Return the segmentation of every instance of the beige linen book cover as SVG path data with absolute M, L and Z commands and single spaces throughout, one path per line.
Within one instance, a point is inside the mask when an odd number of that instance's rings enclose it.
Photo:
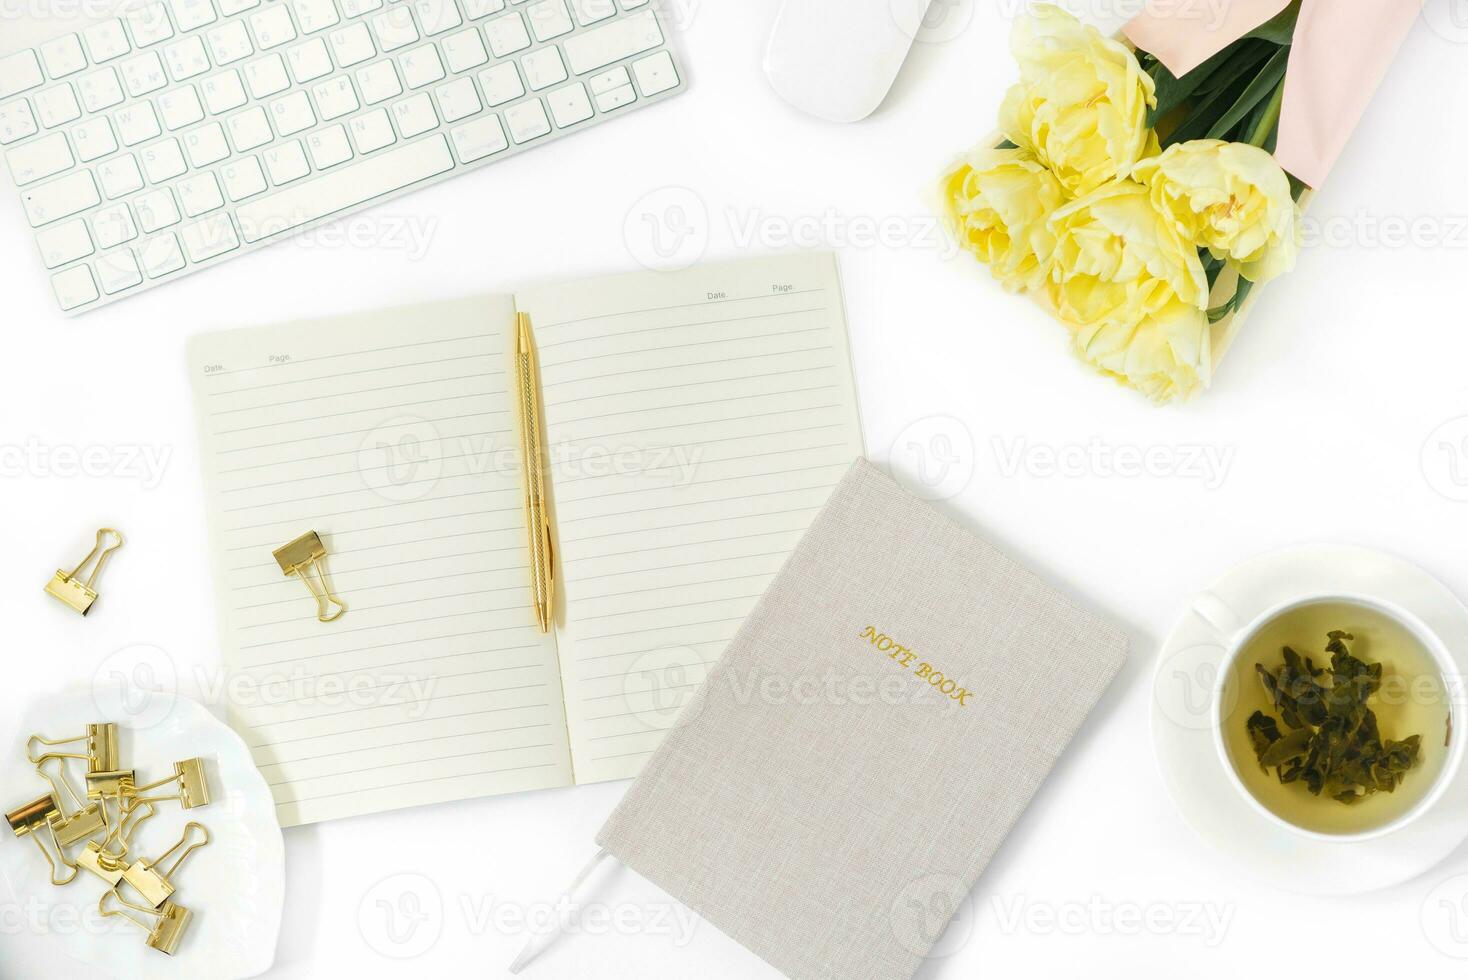
M 1125 634 L 1084 610 L 988 544 L 910 496 L 871 464 L 856 462 L 597 838 L 605 850 L 661 887 L 794 980 L 897 980 L 911 977 L 1125 659 Z

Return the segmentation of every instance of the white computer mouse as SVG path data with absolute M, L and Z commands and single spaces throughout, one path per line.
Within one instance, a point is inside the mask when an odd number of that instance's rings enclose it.
M 868 117 L 883 102 L 912 46 L 931 0 L 785 0 L 776 21 L 765 57 L 765 70 L 774 88 L 787 102 L 812 115 L 837 122 L 854 122 Z

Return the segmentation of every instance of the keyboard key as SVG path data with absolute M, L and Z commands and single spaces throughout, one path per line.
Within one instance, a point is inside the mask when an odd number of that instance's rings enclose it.
M 244 73 L 250 91 L 254 98 L 261 99 L 283 92 L 291 87 L 281 55 L 275 54 L 245 66 Z
M 309 35 L 334 26 L 340 23 L 340 17 L 332 0 L 290 0 L 290 4 L 302 32 Z
M 177 139 L 168 139 L 147 146 L 141 153 L 143 168 L 149 182 L 156 185 L 182 175 L 188 170 L 181 147 Z
M 263 192 L 267 189 L 264 173 L 258 158 L 254 157 L 247 157 L 221 168 L 220 174 L 223 179 L 225 190 L 232 202 L 238 202 Z
M 671 55 L 668 51 L 663 51 L 634 63 L 633 70 L 638 86 L 647 98 L 675 88 L 679 83 L 679 77 Z
M 424 45 L 400 56 L 398 60 L 402 70 L 402 76 L 409 89 L 417 89 L 441 81 L 445 76 L 445 70 L 436 48 L 432 45 Z
M 403 89 L 393 62 L 389 60 L 380 62 L 359 70 L 356 75 L 362 97 L 368 105 L 374 105 L 402 94 Z
M 386 110 L 379 109 L 351 120 L 349 127 L 352 139 L 357 148 L 358 152 L 365 155 L 390 145 L 397 141 Z
M 161 135 L 161 128 L 152 104 L 146 101 L 142 101 L 119 110 L 112 116 L 124 146 L 134 146 Z
M 266 51 L 290 42 L 298 37 L 288 9 L 284 4 L 277 4 L 250 15 L 249 20 L 259 50 Z
M 261 0 L 219 0 L 220 11 L 223 16 L 230 17 L 247 10 L 254 9 L 260 5 Z
M 392 111 L 400 133 L 406 140 L 437 128 L 439 122 L 429 96 L 425 93 L 400 102 L 392 106 Z
M 436 90 L 435 95 L 437 99 L 441 115 L 445 123 L 452 123 L 476 114 L 484 109 L 471 79 L 466 77 L 457 80 Z
M 240 21 L 231 21 L 207 32 L 206 37 L 215 64 L 222 67 L 242 60 L 256 53 L 244 24 Z
M 134 224 L 133 217 L 126 204 L 118 204 L 97 212 L 91 218 L 92 227 L 96 236 L 98 247 L 104 250 L 132 241 L 137 237 L 137 230 Z
M 519 12 L 515 12 L 488 22 L 484 28 L 491 50 L 496 57 L 503 57 L 529 47 L 531 42 L 523 20 Z
M 116 18 L 91 26 L 83 31 L 83 37 L 86 48 L 92 62 L 98 64 L 109 61 L 127 54 L 132 50 L 121 21 Z
M 255 242 L 363 204 L 376 198 L 451 171 L 455 165 L 444 135 L 439 135 L 401 147 L 337 170 L 298 186 L 245 204 L 236 213 L 245 242 Z
M 287 58 L 293 76 L 298 84 L 304 84 L 329 75 L 333 70 L 333 64 L 325 42 L 322 38 L 314 38 L 306 43 L 292 48 L 287 52 Z
M 292 141 L 267 150 L 263 158 L 273 184 L 280 186 L 300 179 L 310 174 L 310 168 L 303 148 L 300 141 Z
M 195 169 L 203 168 L 227 158 L 231 153 L 223 127 L 216 122 L 192 131 L 185 136 L 184 145 L 190 162 Z
M 626 68 L 620 66 L 609 71 L 592 77 L 589 81 L 589 86 L 596 102 L 597 108 L 602 112 L 608 112 L 632 103 L 637 97 Z
M 342 68 L 347 68 L 371 59 L 377 53 L 366 24 L 357 23 L 333 33 L 330 37 L 331 45 L 337 65 Z
M 337 125 L 311 135 L 306 141 L 313 165 L 318 171 L 325 170 L 343 163 L 352 158 L 352 153 L 344 126 Z
M 540 0 L 526 10 L 536 40 L 543 42 L 563 35 L 573 30 L 574 26 L 566 7 L 565 0 Z
M 371 23 L 373 32 L 377 39 L 380 50 L 386 53 L 405 47 L 421 39 L 411 16 L 409 7 L 397 6 L 372 18 Z
M 306 92 L 296 91 L 270 104 L 268 110 L 278 134 L 283 137 L 293 135 L 315 126 L 317 121 Z
M 215 22 L 218 18 L 209 0 L 168 0 L 169 6 L 179 31 L 186 33 Z
M 122 103 L 125 99 L 115 68 L 107 67 L 83 77 L 77 82 L 83 105 L 89 113 L 96 113 Z
M 186 263 L 180 244 L 176 235 L 169 233 L 148 240 L 138 250 L 138 256 L 144 272 L 151 279 L 156 279 L 184 268 Z
M 124 83 L 129 93 L 136 98 L 165 87 L 169 83 L 159 54 L 150 51 L 121 64 L 121 72 Z
M 501 105 L 524 95 L 525 91 L 514 64 L 506 62 L 481 72 L 478 76 L 487 104 L 492 107 Z
M 39 50 L 46 72 L 54 79 L 63 78 L 87 68 L 87 62 L 78 34 L 69 34 L 42 45 Z
M 7 151 L 5 157 L 16 186 L 24 186 L 54 176 L 71 168 L 76 163 L 65 135 L 57 133 Z
M 380 10 L 384 5 L 384 0 L 342 0 L 343 12 L 350 18 L 357 18 L 369 13 Z
M 196 263 L 203 262 L 238 248 L 240 243 L 234 226 L 228 214 L 223 213 L 181 228 L 179 232 L 189 260 Z
M 95 249 L 84 219 L 77 219 L 39 232 L 36 238 L 46 269 L 54 269 L 91 255 Z
M 468 164 L 506 149 L 509 145 L 498 116 L 491 115 L 454 129 L 451 134 L 459 161 Z
M 567 38 L 563 45 L 572 72 L 577 75 L 586 74 L 661 45 L 664 39 L 654 11 L 649 10 Z
M 205 104 L 211 114 L 218 115 L 243 106 L 248 100 L 243 84 L 237 70 L 230 70 L 210 77 L 202 83 Z
M 137 198 L 133 203 L 144 233 L 152 233 L 164 228 L 174 226 L 182 219 L 172 192 L 167 189 L 161 189 Z
M 578 21 L 583 27 L 614 16 L 617 12 L 614 0 L 571 0 Z
M 451 72 L 459 74 L 488 63 L 489 57 L 480 34 L 477 29 L 472 28 L 444 39 L 440 44 Z
M 35 185 L 22 192 L 21 199 L 32 227 L 39 227 L 67 218 L 96 206 L 102 202 L 91 172 L 78 171 L 45 184 Z
M 435 36 L 462 26 L 463 20 L 454 0 L 414 0 L 413 6 L 417 13 L 419 22 L 425 36 Z
M 39 60 L 34 51 L 23 51 L 0 60 L 0 99 L 11 97 L 39 86 L 46 81 Z
M 543 105 L 539 99 L 533 99 L 527 102 L 513 106 L 504 113 L 515 143 L 523 144 L 545 135 L 552 130 Z
M 77 158 L 84 163 L 99 159 L 115 151 L 119 147 L 107 117 L 96 117 L 72 129 L 72 142 L 76 150 Z
M 142 189 L 144 185 L 142 175 L 135 157 L 130 154 L 123 154 L 104 163 L 97 168 L 97 175 L 104 195 L 110 200 L 118 199 Z
M 68 82 L 35 94 L 34 101 L 36 115 L 43 128 L 54 128 L 80 118 L 82 113 L 72 86 Z
M 82 265 L 53 276 L 53 288 L 63 311 L 69 311 L 95 301 L 100 296 L 90 269 L 86 266 Z
M 96 272 L 104 294 L 112 295 L 133 287 L 141 283 L 143 278 L 135 256 L 128 248 L 103 255 L 96 263 Z
M 204 120 L 205 115 L 204 110 L 195 87 L 191 85 L 185 85 L 179 88 L 166 92 L 159 97 L 158 104 L 163 123 L 169 131 L 175 131 Z
M 20 99 L 0 106 L 0 146 L 6 146 L 35 134 L 39 128 L 28 100 Z
M 581 83 L 576 83 L 548 94 L 547 100 L 557 127 L 564 129 L 591 118 L 594 113 L 585 86 Z
M 526 79 L 532 91 L 537 91 L 563 81 L 567 78 L 567 72 L 559 50 L 555 46 L 550 46 L 521 57 Z
M 124 16 L 135 47 L 140 48 L 147 47 L 169 39 L 175 35 L 163 3 L 153 2 L 131 10 Z
M 231 117 L 227 121 L 231 138 L 237 152 L 247 152 L 271 142 L 274 138 L 265 109 L 259 106 L 254 106 L 247 110 Z
M 204 41 L 196 35 L 167 46 L 164 50 L 164 57 L 171 77 L 176 83 L 205 74 L 212 66 L 205 51 Z
M 505 8 L 505 0 L 463 0 L 465 14 L 472 20 L 477 20 L 493 14 L 502 12 Z
M 186 217 L 197 217 L 224 206 L 224 196 L 217 179 L 213 173 L 205 172 L 180 182 L 177 186 L 178 200 Z
M 347 78 L 340 77 L 319 84 L 312 89 L 312 96 L 320 118 L 323 122 L 337 119 L 357 111 L 360 107 L 355 91 Z

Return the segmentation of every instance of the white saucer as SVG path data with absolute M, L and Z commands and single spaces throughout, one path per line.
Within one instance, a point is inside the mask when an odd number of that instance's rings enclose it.
M 1193 599 L 1161 649 L 1153 683 L 1152 737 L 1165 784 L 1184 817 L 1206 841 L 1259 876 L 1284 889 L 1318 895 L 1347 895 L 1389 887 L 1420 875 L 1441 862 L 1468 837 L 1468 766 L 1462 767 L 1435 806 L 1411 824 L 1384 837 L 1360 842 L 1319 841 L 1295 834 L 1262 816 L 1232 785 L 1214 744 L 1211 701 L 1220 664 L 1227 651 L 1199 607 L 1215 618 L 1220 602 L 1245 624 L 1279 604 L 1323 594 L 1356 594 L 1379 598 L 1410 611 L 1439 636 L 1462 676 L 1468 675 L 1468 608 L 1438 581 L 1417 566 L 1378 552 L 1350 546 L 1306 546 L 1270 553 L 1235 567 Z
M 138 829 L 134 853 L 157 857 L 178 841 L 190 820 L 207 827 L 211 844 L 190 855 L 176 876 L 174 901 L 195 913 L 178 953 L 172 957 L 145 946 L 146 933 L 117 917 L 99 918 L 96 905 L 108 886 L 84 870 L 67 886 L 53 887 L 45 862 L 30 839 L 0 842 L 0 874 L 21 909 L 41 920 L 38 926 L 28 922 L 6 942 L 46 943 L 116 980 L 237 980 L 267 972 L 274 959 L 284 903 L 284 845 L 271 792 L 240 737 L 196 702 L 175 695 L 132 692 L 115 703 L 86 691 L 48 697 L 34 703 L 0 745 L 0 787 L 6 787 L 5 810 L 51 791 L 27 760 L 24 749 L 31 733 L 57 739 L 84 734 L 87 723 L 117 721 L 122 765 L 136 769 L 140 783 L 170 776 L 174 762 L 195 757 L 204 759 L 212 796 L 210 805 L 186 811 L 176 801 L 159 804 L 158 815 Z M 71 786 L 79 788 L 84 763 L 70 768 Z

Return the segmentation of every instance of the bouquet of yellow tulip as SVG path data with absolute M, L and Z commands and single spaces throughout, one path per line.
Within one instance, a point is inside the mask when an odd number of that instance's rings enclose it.
M 997 138 L 962 157 L 941 179 L 943 217 L 961 246 L 985 263 L 1004 287 L 1034 296 L 1068 327 L 1081 359 L 1161 403 L 1185 399 L 1209 384 L 1214 363 L 1212 326 L 1235 316 L 1252 288 L 1293 269 L 1299 248 L 1302 184 L 1290 177 L 1274 158 L 1286 73 L 1299 3 L 1243 36 L 1179 79 L 1150 54 L 1100 34 L 1057 6 L 1041 5 L 1016 23 L 1011 44 L 1021 75 L 1000 109 L 1001 143 Z

